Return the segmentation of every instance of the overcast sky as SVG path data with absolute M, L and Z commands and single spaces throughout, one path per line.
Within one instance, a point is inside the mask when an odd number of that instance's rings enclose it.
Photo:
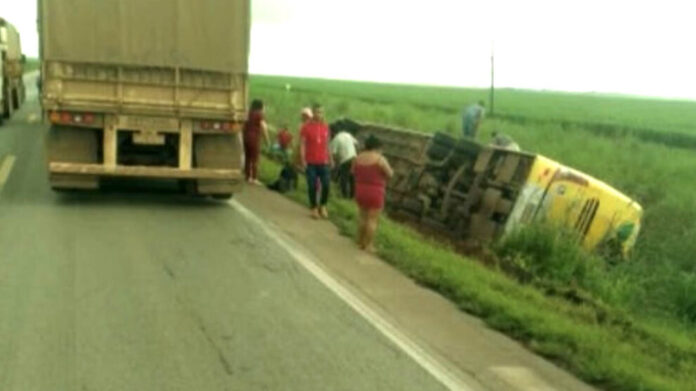
M 460 86 L 486 86 L 490 79 L 490 51 L 495 46 L 497 85 L 509 87 L 577 91 L 595 91 L 696 99 L 696 53 L 694 49 L 696 0 L 585 0 L 579 1 L 557 0 L 432 0 L 426 1 L 380 0 L 254 0 L 250 68 L 253 73 Z M 35 0 L 0 0 L 0 15 L 15 24 L 22 33 L 24 50 L 29 56 L 37 53 Z

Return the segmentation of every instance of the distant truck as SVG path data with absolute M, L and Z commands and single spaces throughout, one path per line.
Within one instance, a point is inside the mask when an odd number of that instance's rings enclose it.
M 47 137 L 47 156 L 50 185 L 55 189 L 97 189 L 104 178 L 121 177 L 177 180 L 193 193 L 221 198 L 229 198 L 242 184 L 243 151 L 240 132 L 244 120 L 247 101 L 250 22 L 250 0 L 143 1 L 139 0 L 100 1 L 88 0 L 38 0 L 42 86 L 42 107 L 51 127 Z
M 520 227 L 537 222 L 546 222 L 577 233 L 578 240 L 589 250 L 604 246 L 612 252 L 627 256 L 634 244 L 640 230 L 643 211 L 638 203 L 610 186 L 588 175 L 547 158 L 542 155 L 483 145 L 468 139 L 458 139 L 443 133 L 431 134 L 344 119 L 331 124 L 332 130 L 350 130 L 361 142 L 371 133 L 383 140 L 385 154 L 395 170 L 395 177 L 390 181 L 386 204 L 389 212 L 416 222 L 430 233 L 436 232 L 460 242 L 478 244 L 496 241 Z
M 21 48 L 20 36 L 15 27 L 4 19 L 0 18 L 0 75 L 3 75 L 0 79 L 0 122 L 4 119 L 11 117 L 14 112 L 19 109 L 25 98 L 25 89 L 23 81 L 23 74 L 25 58 L 22 53 Z

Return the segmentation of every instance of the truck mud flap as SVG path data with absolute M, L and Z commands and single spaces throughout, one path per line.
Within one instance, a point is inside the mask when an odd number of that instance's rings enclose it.
M 67 127 L 54 125 L 49 130 L 46 141 L 46 154 L 48 162 L 52 162 L 94 164 L 98 162 L 97 134 L 91 129 Z M 93 176 L 62 174 L 58 174 L 50 173 L 49 180 L 51 187 L 55 190 L 80 189 L 89 190 L 94 190 L 99 188 L 99 180 L 97 176 Z
M 238 169 L 242 167 L 244 162 L 241 135 L 232 136 L 228 135 L 196 135 L 194 141 L 194 166 L 198 168 L 229 169 Z M 234 193 L 239 192 L 242 187 L 242 181 L 216 180 L 196 180 L 196 193 L 202 195 L 210 195 L 221 198 L 228 198 Z

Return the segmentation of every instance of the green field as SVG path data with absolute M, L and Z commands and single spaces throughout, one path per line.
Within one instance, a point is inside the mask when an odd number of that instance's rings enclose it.
M 593 94 L 574 94 L 558 92 L 542 92 L 507 89 L 496 90 L 495 111 L 497 115 L 518 122 L 528 123 L 533 122 L 562 124 L 566 126 L 580 125 L 599 133 L 618 134 L 630 133 L 651 139 L 677 145 L 687 143 L 696 148 L 696 102 L 646 99 Z M 488 90 L 367 83 L 363 82 L 340 82 L 325 80 L 258 76 L 254 80 L 254 86 L 275 88 L 289 84 L 297 92 L 321 93 L 327 96 L 340 97 L 349 97 L 369 103 L 404 104 L 417 107 L 426 112 L 433 111 L 457 114 L 465 103 L 482 99 L 488 103 Z M 455 119 L 440 125 L 442 129 L 457 129 L 460 123 Z
M 480 137 L 485 142 L 494 129 L 510 135 L 526 150 L 541 153 L 604 180 L 639 201 L 646 210 L 644 226 L 632 259 L 612 266 L 598 256 L 584 253 L 553 234 L 542 230 L 524 232 L 491 250 L 500 256 L 523 260 L 522 265 L 535 274 L 531 281 L 520 282 L 507 277 L 482 277 L 474 283 L 460 273 L 480 273 L 485 276 L 488 269 L 480 270 L 451 258 L 434 244 L 420 244 L 391 222 L 380 236 L 380 254 L 419 281 L 443 293 L 466 310 L 483 317 L 492 325 L 527 343 L 533 349 L 562 363 L 584 378 L 607 389 L 696 389 L 692 376 L 682 377 L 681 372 L 696 374 L 696 265 L 691 256 L 696 253 L 696 182 L 692 171 L 696 164 L 696 150 L 689 140 L 696 139 L 696 103 L 603 96 L 504 90 L 497 93 L 496 112 L 501 115 L 485 120 Z M 273 77 L 253 77 L 251 94 L 266 101 L 270 123 L 296 126 L 299 108 L 317 100 L 325 105 L 330 120 L 345 116 L 356 119 L 398 125 L 426 132 L 443 131 L 458 134 L 461 106 L 487 97 L 484 90 L 407 86 Z M 349 208 L 337 202 L 332 207 L 341 211 L 336 223 L 350 228 L 352 216 Z M 476 284 L 476 293 L 463 284 Z M 577 319 L 568 325 L 564 319 Z M 462 265 L 460 271 L 452 265 Z

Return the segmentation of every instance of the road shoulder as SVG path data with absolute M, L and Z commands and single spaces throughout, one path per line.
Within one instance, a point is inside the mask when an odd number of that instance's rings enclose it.
M 278 194 L 259 188 L 248 188 L 237 197 L 239 202 L 259 217 L 291 239 L 317 260 L 322 268 L 372 307 L 430 354 L 459 374 L 464 379 L 475 379 L 484 389 L 510 391 L 545 390 L 588 390 L 592 389 L 568 373 L 528 351 L 524 347 L 507 337 L 486 327 L 480 320 L 464 313 L 438 294 L 419 286 L 386 263 L 357 249 L 350 239 L 340 235 L 337 228 L 329 222 L 312 221 L 304 207 Z

